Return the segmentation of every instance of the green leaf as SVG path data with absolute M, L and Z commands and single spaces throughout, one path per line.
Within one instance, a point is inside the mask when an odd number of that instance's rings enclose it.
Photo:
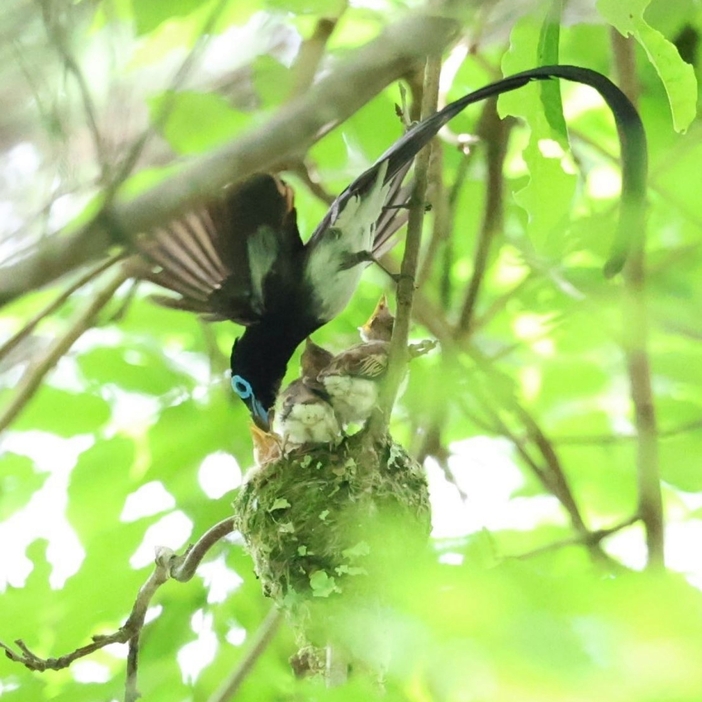
M 562 11 L 562 0 L 552 0 L 550 8 L 545 17 L 540 31 L 537 60 L 538 66 L 549 65 L 555 65 L 559 63 L 560 28 Z M 540 81 L 541 97 L 545 116 L 550 126 L 559 137 L 562 143 L 567 144 L 568 140 L 566 123 L 563 114 L 563 109 L 560 86 L 560 81 Z
M 353 546 L 342 551 L 342 556 L 347 559 L 353 559 L 364 556 L 369 555 L 371 550 L 369 545 L 366 541 L 361 541 Z
M 290 502 L 284 498 L 277 498 L 271 506 L 268 511 L 271 512 L 283 509 L 287 509 L 291 506 Z
M 702 432 L 698 431 L 692 432 L 670 437 L 661 441 L 659 450 L 660 454 L 661 478 L 667 482 L 685 491 L 692 492 L 702 492 Z
M 617 29 L 625 37 L 633 35 L 644 49 L 663 82 L 668 98 L 676 131 L 684 132 L 696 116 L 697 82 L 693 67 L 682 60 L 675 46 L 658 31 L 650 26 L 644 19 L 644 13 L 651 0 L 598 0 L 597 8 L 601 15 Z
M 541 253 L 554 257 L 561 256 L 564 250 L 563 231 L 571 218 L 571 207 L 577 179 L 563 168 L 571 160 L 564 148 L 563 134 L 552 127 L 544 111 L 544 99 L 548 104 L 550 119 L 559 124 L 554 112 L 559 109 L 551 91 L 544 94 L 539 85 L 528 85 L 518 91 L 500 96 L 498 100 L 498 110 L 501 116 L 511 115 L 523 118 L 528 122 L 530 129 L 529 139 L 522 153 L 530 177 L 527 185 L 515 193 L 515 199 L 528 213 L 528 237 Z M 517 22 L 510 35 L 510 50 L 503 56 L 502 71 L 506 75 L 523 70 L 525 66 L 533 65 L 537 55 L 541 33 L 541 27 L 530 14 Z M 553 36 L 545 30 L 544 49 L 553 52 Z
M 165 111 L 168 117 L 161 131 L 170 145 L 178 154 L 199 153 L 225 143 L 241 132 L 251 121 L 251 116 L 231 108 L 224 98 L 215 94 L 189 91 L 177 92 L 168 91 L 148 100 L 152 121 L 158 121 L 159 116 Z
M 164 22 L 178 16 L 185 16 L 196 10 L 203 5 L 202 0 L 149 0 L 145 2 L 141 0 L 132 0 L 132 9 L 138 35 L 150 32 Z
M 132 348 L 126 356 L 122 348 L 106 347 L 97 347 L 81 355 L 77 360 L 86 379 L 102 384 L 113 383 L 126 390 L 160 396 L 179 388 L 191 390 L 193 386 L 192 377 L 182 373 L 175 373 L 160 353 L 153 349 L 138 346 Z
M 19 430 L 37 429 L 66 437 L 95 432 L 107 422 L 111 414 L 110 406 L 97 394 L 88 392 L 80 393 L 69 392 L 45 384 L 14 423 L 13 428 Z
M 253 64 L 253 79 L 256 92 L 263 108 L 270 107 L 280 104 L 290 93 L 293 78 L 290 69 L 285 66 L 271 56 L 265 55 L 256 58 Z
M 328 597 L 333 593 L 339 591 L 336 585 L 334 576 L 329 576 L 325 571 L 321 570 L 313 573 L 309 576 L 310 586 L 315 597 Z
M 38 473 L 34 467 L 32 460 L 28 457 L 5 451 L 0 458 L 0 521 L 4 520 L 26 505 L 33 495 L 45 482 L 47 475 Z

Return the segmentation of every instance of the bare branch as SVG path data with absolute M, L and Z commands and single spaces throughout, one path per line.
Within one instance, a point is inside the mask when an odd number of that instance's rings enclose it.
M 648 314 L 645 292 L 645 236 L 634 237 L 631 254 L 627 265 L 624 270 L 624 287 L 622 301 L 622 310 L 624 345 L 637 433 L 637 466 L 639 501 L 639 512 L 645 526 L 649 568 L 655 570 L 664 568 L 664 520 L 658 460 L 658 448 L 655 409 L 648 352 Z M 639 93 L 633 40 L 623 37 L 612 28 L 611 35 L 616 68 L 622 88 L 635 105 Z
M 123 626 L 114 633 L 107 635 L 96 635 L 92 637 L 93 643 L 79 648 L 59 658 L 41 658 L 32 652 L 21 639 L 14 642 L 22 654 L 17 653 L 0 641 L 0 646 L 5 652 L 7 657 L 11 660 L 22 664 L 29 669 L 34 671 L 59 670 L 70 666 L 73 662 L 107 646 L 116 643 L 125 643 L 135 636 L 142 627 L 151 600 L 157 589 L 168 580 L 168 559 L 157 558 L 155 569 L 146 582 L 140 589 L 129 617 Z
M 373 419 L 378 421 L 373 431 L 385 430 L 408 360 L 408 339 L 412 313 L 412 306 L 418 265 L 425 208 L 425 197 L 431 153 L 431 145 L 420 152 L 415 161 L 414 184 L 411 200 L 404 253 L 397 288 L 397 310 L 391 339 L 387 373 L 383 385 L 379 402 L 379 411 Z M 422 119 L 436 112 L 441 66 L 441 56 L 433 55 L 426 60 L 422 106 Z
M 565 436 L 557 437 L 553 439 L 553 443 L 567 445 L 606 445 L 636 441 L 639 438 L 635 435 L 621 435 L 603 434 L 601 435 Z M 702 419 L 696 419 L 671 428 L 666 430 L 658 431 L 656 436 L 660 439 L 672 438 L 687 433 L 702 430 Z
M 256 662 L 272 641 L 276 633 L 282 618 L 280 611 L 273 606 L 257 631 L 250 648 L 231 675 L 213 695 L 209 698 L 208 702 L 227 702 L 233 699 L 242 683 L 252 670 Z
M 67 71 L 72 74 L 77 85 L 79 92 L 88 127 L 92 138 L 96 159 L 100 167 L 102 184 L 108 184 L 108 162 L 103 140 L 97 120 L 95 107 L 86 81 L 80 66 L 69 48 L 64 29 L 58 17 L 52 15 L 52 3 L 48 0 L 38 0 L 41 10 L 46 33 L 62 60 Z M 59 3 L 53 3 L 55 9 Z M 71 7 L 67 3 L 64 7 Z
M 194 545 L 190 546 L 184 555 L 179 557 L 174 557 L 170 564 L 169 569 L 170 577 L 180 582 L 187 582 L 192 578 L 196 570 L 203 558 L 214 544 L 230 533 L 234 530 L 234 518 L 230 517 L 220 522 L 208 530 Z
M 119 261 L 124 255 L 119 253 L 108 258 L 97 266 L 92 268 L 72 284 L 24 325 L 21 329 L 8 339 L 0 347 L 0 359 L 4 358 L 11 351 L 24 339 L 29 336 L 41 321 L 52 314 L 64 304 L 72 294 Z
M 111 634 L 92 636 L 92 643 L 76 649 L 70 653 L 58 658 L 42 658 L 33 653 L 20 638 L 14 642 L 20 653 L 0 641 L 0 647 L 8 658 L 34 671 L 58 670 L 68 667 L 75 661 L 114 643 L 129 643 L 125 687 L 125 702 L 135 702 L 140 697 L 137 686 L 139 643 L 148 609 L 157 590 L 171 578 L 183 582 L 192 578 L 196 568 L 211 546 L 233 530 L 233 518 L 222 521 L 211 528 L 182 556 L 176 556 L 172 550 L 164 547 L 157 549 L 154 570 L 137 594 L 130 614 L 123 626 Z M 280 618 L 275 608 L 266 619 L 253 649 L 239 666 L 240 676 L 234 690 L 251 668 L 255 660 L 265 648 L 274 634 Z
M 314 31 L 310 37 L 303 41 L 292 68 L 294 79 L 290 97 L 294 98 L 304 93 L 312 85 L 319 66 L 322 60 L 328 41 L 335 29 L 339 20 L 346 10 L 348 5 L 345 0 L 340 6 L 335 16 L 321 18 L 317 21 Z
M 14 420 L 41 385 L 44 378 L 50 370 L 84 332 L 92 326 L 97 315 L 110 301 L 117 289 L 130 277 L 123 266 L 102 290 L 98 292 L 87 307 L 78 314 L 64 334 L 53 342 L 40 359 L 26 370 L 16 389 L 9 403 L 0 414 L 0 432 L 7 428 L 10 423 Z
M 487 103 L 479 125 L 478 133 L 486 147 L 487 175 L 484 213 L 475 253 L 473 272 L 469 284 L 457 328 L 457 336 L 469 334 L 475 316 L 478 296 L 486 274 L 491 245 L 495 236 L 500 232 L 503 222 L 503 169 L 509 132 L 514 120 L 502 120 L 497 113 L 497 99 L 491 99 Z
M 565 539 L 554 542 L 525 553 L 506 557 L 510 559 L 524 560 L 538 556 L 566 547 L 574 545 L 584 545 L 593 546 L 598 545 L 604 540 L 610 536 L 631 526 L 641 520 L 639 515 L 635 515 L 611 527 L 593 531 L 589 531 L 585 534 L 581 534 Z
M 146 146 L 152 137 L 163 127 L 171 113 L 175 104 L 176 90 L 183 84 L 191 70 L 193 69 L 211 37 L 213 29 L 227 4 L 228 0 L 220 0 L 212 9 L 201 28 L 198 39 L 172 78 L 170 86 L 166 91 L 166 98 L 161 104 L 154 119 L 130 150 L 121 163 L 117 172 L 110 183 L 103 207 L 104 212 L 112 203 L 117 190 L 131 174 Z

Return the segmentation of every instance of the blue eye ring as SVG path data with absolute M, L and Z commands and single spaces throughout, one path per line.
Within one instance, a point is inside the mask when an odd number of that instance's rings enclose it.
M 234 391 L 243 401 L 253 397 L 253 390 L 251 384 L 239 375 L 234 375 L 231 379 L 231 386 Z
M 267 424 L 269 420 L 268 412 L 256 398 L 254 394 L 253 389 L 250 383 L 239 375 L 234 375 L 231 379 L 231 384 L 232 388 L 239 398 L 248 403 L 250 402 L 250 406 L 253 414 Z

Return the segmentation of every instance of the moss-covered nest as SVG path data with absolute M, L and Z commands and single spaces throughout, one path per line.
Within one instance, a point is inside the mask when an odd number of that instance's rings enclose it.
M 235 503 L 237 527 L 243 534 L 265 593 L 290 613 L 294 622 L 305 630 L 313 607 L 324 602 L 326 606 L 349 597 L 382 596 L 383 583 L 401 569 L 397 566 L 409 556 L 424 549 L 429 532 L 430 518 L 427 483 L 422 467 L 388 436 L 375 441 L 365 432 L 360 432 L 331 449 L 326 445 L 309 446 L 259 467 L 244 486 Z

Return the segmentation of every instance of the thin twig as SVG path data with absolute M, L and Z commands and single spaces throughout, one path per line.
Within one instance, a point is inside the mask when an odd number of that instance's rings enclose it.
M 45 29 L 49 38 L 63 62 L 68 72 L 72 74 L 77 85 L 88 127 L 92 137 L 96 159 L 100 167 L 102 184 L 108 184 L 109 160 L 105 152 L 104 142 L 98 123 L 95 107 L 86 81 L 80 66 L 68 46 L 64 28 L 57 17 L 52 17 L 52 3 L 47 0 L 38 0 L 42 13 Z M 70 4 L 63 4 L 60 6 L 71 8 Z M 59 7 L 59 3 L 53 3 L 54 8 Z
M 53 343 L 35 363 L 28 367 L 20 381 L 12 398 L 0 415 L 0 432 L 6 429 L 22 410 L 40 386 L 44 378 L 50 370 L 84 332 L 92 326 L 97 315 L 110 301 L 117 290 L 129 277 L 123 266 L 102 290 L 98 291 L 88 306 L 77 315 L 63 335 L 56 339 Z
M 182 85 L 209 41 L 217 21 L 228 4 L 228 0 L 221 0 L 215 4 L 202 26 L 195 44 L 175 73 L 168 88 L 164 92 L 166 96 L 160 105 L 156 114 L 150 123 L 122 161 L 111 183 L 105 199 L 104 211 L 110 206 L 118 188 L 129 177 L 144 149 L 150 140 L 166 123 L 176 103 L 177 89 Z
M 48 670 L 59 670 L 70 666 L 74 661 L 87 656 L 111 644 L 128 642 L 143 626 L 148 607 L 157 589 L 169 579 L 168 572 L 168 558 L 157 557 L 154 570 L 139 591 L 135 600 L 131 613 L 124 625 L 110 635 L 94 635 L 92 643 L 76 649 L 70 653 L 58 658 L 42 658 L 33 653 L 21 639 L 15 640 L 15 645 L 21 650 L 20 655 L 4 643 L 0 642 L 0 646 L 10 660 L 20 663 L 30 670 L 42 672 Z
M 427 246 L 417 273 L 417 287 L 423 286 L 431 274 L 436 258 L 442 247 L 447 241 L 452 230 L 452 222 L 447 190 L 444 181 L 444 162 L 442 149 L 433 149 L 428 180 L 430 186 L 427 191 L 427 206 L 430 205 L 433 216 L 433 225 Z
M 512 556 L 508 556 L 507 559 L 525 560 L 566 547 L 574 545 L 586 545 L 591 546 L 598 545 L 604 540 L 610 536 L 635 524 L 641 519 L 639 515 L 635 515 L 611 527 L 593 531 L 589 531 L 585 534 L 581 534 L 554 542 L 524 553 Z
M 333 17 L 324 17 L 319 19 L 311 36 L 303 41 L 291 70 L 293 77 L 293 86 L 289 98 L 294 98 L 304 93 L 312 84 L 326 49 L 327 44 L 337 25 L 339 20 L 346 10 L 349 3 L 345 1 L 341 4 Z
M 601 435 L 565 436 L 556 437 L 552 439 L 554 444 L 573 445 L 596 445 L 598 446 L 632 442 L 638 439 L 637 434 L 625 435 L 619 435 L 603 434 Z M 657 431 L 657 435 L 659 439 L 663 439 L 672 438 L 690 432 L 702 430 L 702 419 L 697 419 L 666 430 Z
M 425 209 L 425 200 L 431 151 L 431 145 L 418 154 L 415 162 L 414 185 L 411 201 L 404 252 L 397 289 L 397 315 L 394 323 L 389 355 L 387 375 L 384 381 L 379 402 L 380 410 L 373 419 L 378 421 L 372 431 L 383 433 L 379 427 L 386 428 L 408 359 L 407 347 L 421 240 L 422 229 Z M 422 117 L 425 118 L 436 111 L 441 65 L 441 56 L 432 55 L 427 60 L 425 69 L 424 88 L 422 103 Z
M 508 391 L 501 390 L 505 380 L 494 375 L 499 372 L 491 366 L 491 362 L 471 345 L 458 343 L 454 337 L 455 331 L 447 325 L 440 312 L 418 291 L 415 297 L 415 312 L 417 319 L 431 331 L 441 343 L 443 354 L 449 353 L 457 359 L 461 351 L 469 353 L 478 368 L 489 378 L 489 397 L 482 393 L 478 385 L 474 383 L 472 392 L 488 417 L 490 424 L 511 441 L 526 464 L 545 488 L 557 498 L 569 516 L 573 528 L 580 536 L 589 533 L 566 478 L 558 456 L 552 444 L 535 420 Z M 545 467 L 532 455 L 525 445 L 525 440 L 507 426 L 494 408 L 495 401 L 499 403 L 526 427 L 528 439 L 535 445 L 542 457 Z M 596 544 L 588 548 L 597 562 L 612 561 Z
M 295 159 L 284 164 L 284 169 L 293 172 L 307 187 L 313 195 L 328 207 L 334 202 L 335 197 L 332 193 L 326 190 L 320 181 L 315 167 L 307 160 L 299 159 Z
M 97 266 L 92 268 L 63 291 L 56 298 L 40 311 L 12 336 L 5 341 L 0 347 L 0 359 L 4 358 L 10 352 L 24 339 L 29 336 L 39 323 L 62 306 L 72 294 L 98 276 L 116 263 L 123 257 L 122 252 L 111 256 Z
M 658 447 L 655 409 L 648 352 L 648 313 L 645 294 L 645 235 L 634 237 L 630 260 L 624 270 L 624 288 L 622 302 L 624 344 L 638 439 L 637 444 L 637 466 L 639 501 L 639 512 L 645 527 L 649 569 L 657 570 L 664 568 L 664 520 L 658 460 Z M 616 69 L 622 89 L 635 105 L 639 91 L 633 40 L 626 39 L 612 28 L 611 38 Z
M 137 687 L 139 644 L 148 609 L 157 590 L 171 578 L 184 583 L 193 577 L 195 570 L 211 547 L 233 530 L 233 518 L 218 522 L 181 556 L 177 556 L 171 549 L 163 547 L 157 549 L 154 570 L 139 590 L 128 618 L 118 630 L 109 635 L 94 635 L 91 643 L 58 658 L 42 658 L 33 653 L 21 639 L 14 640 L 19 653 L 2 642 L 0 648 L 10 660 L 21 664 L 33 671 L 59 670 L 68 667 L 74 662 L 114 643 L 129 643 L 125 684 L 125 702 L 135 702 L 140 697 Z M 239 684 L 269 640 L 254 643 L 254 651 L 250 652 L 239 667 L 240 673 Z M 262 631 L 266 625 L 271 629 L 268 633 L 272 638 L 279 616 L 274 609 L 275 617 L 268 615 Z
M 497 316 L 518 293 L 522 292 L 524 287 L 529 283 L 534 282 L 534 274 L 531 269 L 522 279 L 511 288 L 502 294 L 496 297 L 488 306 L 482 314 L 477 317 L 474 316 L 470 327 L 474 332 L 488 325 L 489 322 Z
M 249 650 L 240 661 L 237 667 L 230 676 L 214 694 L 210 696 L 208 702 L 227 702 L 234 698 L 242 683 L 251 672 L 255 664 L 272 641 L 282 620 L 281 612 L 276 607 L 272 607 L 256 633 Z
M 492 99 L 487 102 L 480 121 L 478 133 L 486 147 L 487 176 L 484 213 L 474 257 L 473 272 L 467 290 L 456 332 L 457 337 L 469 334 L 476 311 L 478 296 L 486 274 L 491 247 L 495 236 L 502 230 L 504 205 L 503 198 L 504 181 L 503 170 L 510 128 L 513 124 L 513 120 L 502 120 L 497 113 L 497 99 Z
M 169 573 L 170 577 L 180 582 L 187 582 L 193 577 L 199 564 L 212 546 L 234 530 L 234 516 L 223 520 L 208 530 L 195 544 L 190 546 L 182 557 L 176 557 L 171 561 Z

